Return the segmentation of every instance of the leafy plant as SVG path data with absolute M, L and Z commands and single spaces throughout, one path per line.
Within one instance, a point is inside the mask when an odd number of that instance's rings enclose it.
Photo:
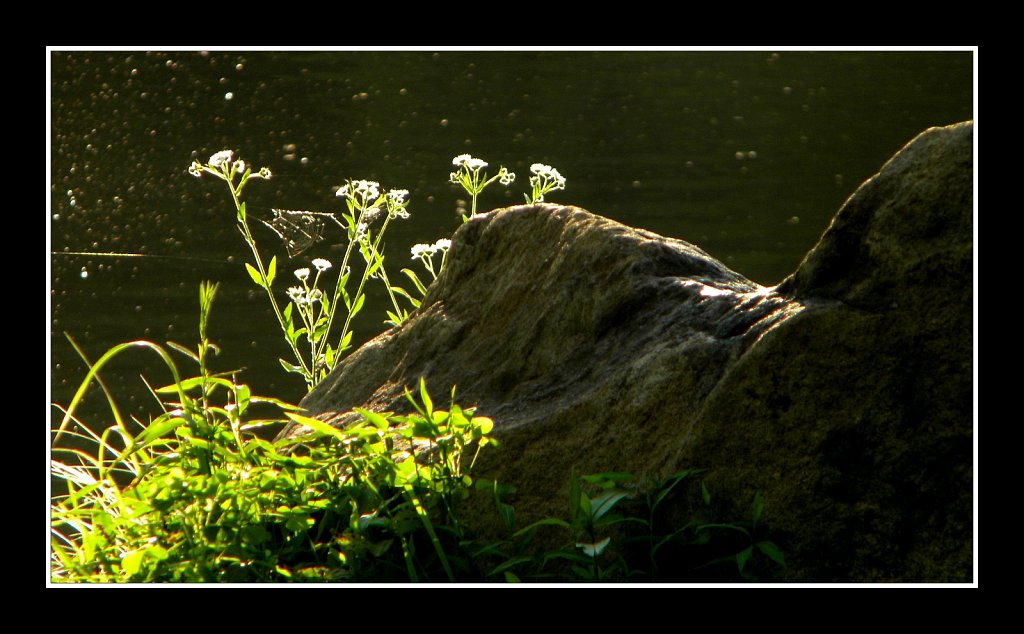
M 234 160 L 232 151 L 225 150 L 212 155 L 207 163 L 194 161 L 188 171 L 197 177 L 210 173 L 227 184 L 237 211 L 236 218 L 237 226 L 253 256 L 253 264 L 246 263 L 246 268 L 254 283 L 265 291 L 286 341 L 291 349 L 296 363 L 279 360 L 284 370 L 302 375 L 309 389 L 324 379 L 336 363 L 352 346 L 352 320 L 364 306 L 366 280 L 376 277 L 384 281 L 395 310 L 388 315 L 396 326 L 406 313 L 399 308 L 396 292 L 408 295 L 405 291 L 390 284 L 384 266 L 381 241 L 390 222 L 408 217 L 408 190 L 394 189 L 381 193 L 379 182 L 363 180 L 350 181 L 337 189 L 337 196 L 345 199 L 346 211 L 340 213 L 340 221 L 334 213 L 274 210 L 275 216 L 271 222 L 258 219 L 285 240 L 291 255 L 299 255 L 295 241 L 281 231 L 287 226 L 295 226 L 298 222 L 323 223 L 326 218 L 345 233 L 347 245 L 333 290 L 319 288 L 320 275 L 332 268 L 332 263 L 320 257 L 311 261 L 317 272 L 312 285 L 308 284 L 310 269 L 306 267 L 297 268 L 294 273 L 302 285 L 287 288 L 288 302 L 282 310 L 272 285 L 277 277 L 277 257 L 273 256 L 265 266 L 249 223 L 250 215 L 241 196 L 250 179 L 270 179 L 272 174 L 267 167 L 255 173 L 242 159 Z M 352 295 L 348 289 L 354 252 L 359 252 L 365 265 Z M 345 317 L 335 345 L 330 344 L 331 330 L 343 301 Z M 319 223 L 315 235 L 306 234 L 307 247 L 319 240 Z M 372 225 L 382 215 L 384 219 L 377 231 Z M 300 339 L 305 339 L 306 353 L 300 349 Z M 295 221 L 282 220 L 295 215 Z
M 549 516 L 514 532 L 514 509 L 507 500 L 515 491 L 491 482 L 496 507 L 511 535 L 509 539 L 479 548 L 476 555 L 499 560 L 487 573 L 488 578 L 498 577 L 510 582 L 526 580 L 566 580 L 567 573 L 577 580 L 588 582 L 663 581 L 666 569 L 671 581 L 729 580 L 730 575 L 721 569 L 722 564 L 736 565 L 733 575 L 744 581 L 758 580 L 749 563 L 759 554 L 778 567 L 784 566 L 784 556 L 776 544 L 762 537 L 760 491 L 755 494 L 752 519 L 748 522 L 714 522 L 703 518 L 710 516 L 711 498 L 706 486 L 700 481 L 701 497 L 705 507 L 700 515 L 680 525 L 667 526 L 659 513 L 663 504 L 682 483 L 701 473 L 704 469 L 687 469 L 639 488 L 633 474 L 613 472 L 571 477 L 569 484 L 569 520 Z M 564 531 L 568 540 L 557 548 L 536 548 L 537 534 L 544 527 L 554 527 Z
M 296 406 L 250 394 L 249 387 L 209 369 L 210 353 L 218 350 L 207 337 L 207 321 L 217 286 L 205 284 L 200 289 L 200 342 L 197 350 L 142 341 L 115 346 L 91 366 L 53 439 L 51 474 L 66 486 L 66 493 L 55 496 L 51 509 L 52 580 L 56 582 L 199 582 L 454 580 L 468 574 L 456 508 L 473 483 L 470 473 L 478 451 L 489 443 L 491 421 L 455 404 L 453 389 L 448 409 L 436 409 L 422 380 L 417 395 L 406 392 L 415 412 L 401 416 L 357 410 L 358 420 L 343 430 L 301 414 Z M 153 390 L 163 412 L 147 424 L 122 419 L 114 400 L 98 377 L 103 367 L 123 351 L 138 347 L 156 352 L 173 377 L 173 383 Z M 75 409 L 91 383 L 98 382 L 107 395 L 115 423 L 97 435 L 75 418 Z M 272 444 L 252 432 L 282 418 L 249 418 L 256 406 L 272 406 L 308 430 L 304 436 Z M 171 352 L 181 353 L 198 366 L 199 374 L 182 380 Z M 65 433 L 94 448 L 93 452 L 60 444 Z

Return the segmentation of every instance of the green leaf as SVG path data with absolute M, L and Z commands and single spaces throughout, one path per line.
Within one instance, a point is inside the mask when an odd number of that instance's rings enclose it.
M 390 425 L 386 417 L 378 413 L 356 407 L 352 409 L 362 417 L 380 430 L 387 430 Z
M 277 263 L 277 259 L 276 255 L 272 257 L 269 265 L 267 275 L 267 286 L 272 285 L 273 280 L 276 276 Z
M 702 481 L 700 484 L 701 492 L 703 501 L 705 505 L 711 505 L 711 495 L 704 482 Z
M 407 268 L 402 270 L 402 274 L 403 273 L 412 281 L 420 295 L 422 296 L 426 294 L 426 288 L 420 280 L 415 272 Z
M 591 500 L 590 499 L 592 511 L 591 515 L 593 520 L 598 520 L 605 515 L 623 498 L 629 497 L 630 493 L 622 490 L 613 490 L 604 492 Z
M 771 559 L 780 565 L 785 565 L 784 555 L 783 554 L 776 544 L 770 541 L 762 541 L 755 544 L 754 546 Z
M 129 553 L 121 559 L 121 563 L 122 571 L 126 574 L 130 576 L 137 574 L 139 572 L 144 555 L 144 550 L 136 550 Z
M 248 263 L 245 263 L 246 270 L 247 270 L 251 278 L 256 284 L 262 288 L 266 289 L 267 287 L 264 283 L 258 271 L 252 266 Z
M 327 435 L 343 441 L 347 439 L 347 435 L 328 424 L 316 419 L 290 412 L 285 412 L 286 416 L 298 424 L 311 429 L 323 435 Z
M 425 380 L 421 375 L 419 383 L 420 396 L 428 418 L 432 418 L 433 404 L 426 387 Z
M 299 366 L 290 364 L 284 360 L 279 358 L 279 362 L 286 372 L 300 374 L 305 375 L 304 370 Z
M 187 356 L 197 363 L 200 361 L 198 355 L 193 351 L 177 343 L 168 341 L 167 345 L 173 349 Z
M 186 422 L 185 417 L 172 417 L 168 416 L 166 419 L 162 417 L 157 419 L 152 423 L 136 437 L 135 442 L 138 445 L 144 445 L 153 440 L 164 436 Z
M 738 569 L 738 570 L 742 572 L 747 562 L 750 558 L 753 552 L 752 547 L 749 547 L 736 554 L 735 559 Z
M 571 529 L 571 525 L 566 521 L 556 518 L 546 518 L 533 523 L 526 527 L 514 533 L 512 537 L 516 538 L 520 537 L 541 526 L 557 526 L 566 529 Z
M 373 276 L 376 271 L 380 268 L 384 261 L 384 256 L 377 254 L 372 264 L 369 268 L 367 272 L 367 276 Z
M 356 299 L 350 311 L 351 316 L 354 317 L 358 314 L 362 307 L 364 303 L 365 299 L 365 294 L 360 294 Z

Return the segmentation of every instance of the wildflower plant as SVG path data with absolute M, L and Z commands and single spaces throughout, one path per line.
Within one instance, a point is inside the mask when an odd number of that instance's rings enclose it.
M 498 173 L 488 179 L 486 172 L 481 175 L 481 170 L 488 168 L 488 163 L 479 158 L 475 158 L 468 154 L 462 154 L 453 158 L 453 166 L 457 169 L 450 173 L 449 179 L 451 183 L 460 185 L 472 197 L 470 216 L 477 214 L 477 197 L 485 188 L 496 180 L 507 186 L 515 180 L 515 174 L 503 166 L 499 168 Z M 467 220 L 468 216 L 463 216 L 463 221 Z
M 531 165 L 530 171 L 533 175 L 530 180 L 532 190 L 531 195 L 524 195 L 527 203 L 532 204 L 544 201 L 544 196 L 548 193 L 555 190 L 565 190 L 566 179 L 554 168 L 548 165 L 537 163 Z
M 253 262 L 244 264 L 253 282 L 265 291 L 284 337 L 292 352 L 295 363 L 279 360 L 284 370 L 302 375 L 309 390 L 325 378 L 343 354 L 352 347 L 352 321 L 364 305 L 366 280 L 373 278 L 383 280 L 396 312 L 387 311 L 392 323 L 398 326 L 408 313 L 399 307 L 397 296 L 409 293 L 390 284 L 383 266 L 382 239 L 389 223 L 396 219 L 409 219 L 407 190 L 393 189 L 383 193 L 378 182 L 353 179 L 337 189 L 336 195 L 345 200 L 346 208 L 339 221 L 334 214 L 315 214 L 311 212 L 288 212 L 320 222 L 319 216 L 326 216 L 346 234 L 347 244 L 332 291 L 328 282 L 321 286 L 321 276 L 334 267 L 330 261 L 318 257 L 310 263 L 317 271 L 314 275 L 307 266 L 293 271 L 301 285 L 289 286 L 285 292 L 288 300 L 283 309 L 273 287 L 277 277 L 278 261 L 275 255 L 266 263 L 257 246 L 242 193 L 251 178 L 270 179 L 272 174 L 267 167 L 255 172 L 241 159 L 235 160 L 231 150 L 214 153 L 206 163 L 194 160 L 188 172 L 197 178 L 209 173 L 227 184 L 237 211 L 236 220 L 239 231 L 252 253 Z M 348 289 L 352 271 L 351 263 L 357 250 L 365 264 L 353 294 Z M 345 308 L 346 315 L 333 346 L 330 339 L 340 306 Z M 258 218 L 262 222 L 281 235 L 272 224 Z M 374 223 L 383 216 L 379 229 L 374 229 Z

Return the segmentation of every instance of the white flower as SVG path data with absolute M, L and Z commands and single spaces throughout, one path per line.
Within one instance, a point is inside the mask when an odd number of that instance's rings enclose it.
M 230 150 L 223 150 L 212 155 L 209 160 L 209 165 L 213 167 L 218 167 L 225 163 L 230 162 L 233 156 L 233 152 Z
M 371 207 L 363 210 L 361 218 L 362 220 L 362 224 L 367 225 L 367 226 L 373 222 L 380 213 L 381 211 L 380 207 Z
M 336 195 L 338 197 L 346 197 L 350 194 L 348 193 L 349 187 L 347 183 L 346 185 L 342 186 L 337 190 Z
M 193 161 L 188 170 L 190 174 L 197 178 L 202 177 L 203 168 L 202 164 L 197 161 Z
M 245 173 L 246 166 L 243 160 L 239 159 L 233 164 L 232 169 L 237 173 Z
M 461 182 L 459 177 L 459 173 L 457 172 L 451 172 L 450 175 L 449 180 L 451 183 L 458 184 Z
M 397 208 L 389 212 L 392 219 L 397 218 L 404 219 L 408 219 L 410 216 L 409 212 L 402 208 Z
M 432 255 L 434 252 L 435 246 L 424 244 L 416 244 L 411 248 L 412 259 L 417 259 L 422 257 L 425 255 Z
M 301 268 L 294 271 L 294 274 L 299 280 L 304 281 L 308 279 L 310 272 L 310 268 Z
M 331 268 L 332 266 L 331 262 L 325 259 L 321 258 L 317 258 L 312 260 L 312 264 L 319 272 L 323 272 Z
M 301 305 L 305 300 L 305 289 L 298 287 L 291 287 L 287 289 L 287 293 L 290 299 L 297 304 Z
M 318 289 L 313 289 L 310 293 L 306 301 L 310 304 L 320 301 L 323 295 L 322 291 Z
M 393 203 L 398 204 L 402 203 L 407 196 L 409 195 L 409 191 L 405 189 L 391 189 L 387 194 L 388 197 Z
M 379 183 L 372 181 L 360 180 L 353 183 L 354 193 L 366 200 L 376 200 L 379 196 Z
M 448 250 L 451 246 L 451 239 L 443 238 L 436 241 L 432 247 L 436 250 Z
M 462 154 L 454 157 L 452 162 L 454 166 L 459 167 L 465 165 L 468 161 L 472 160 L 471 155 L 467 154 Z
M 488 163 L 480 159 L 475 158 L 471 158 L 464 164 L 469 170 L 477 171 L 488 166 Z
M 270 169 L 266 167 L 262 167 L 258 173 L 258 177 L 269 180 L 271 178 L 272 174 Z
M 504 185 L 508 185 L 512 183 L 515 179 L 515 173 L 511 172 L 504 168 L 503 167 L 499 175 L 500 182 Z

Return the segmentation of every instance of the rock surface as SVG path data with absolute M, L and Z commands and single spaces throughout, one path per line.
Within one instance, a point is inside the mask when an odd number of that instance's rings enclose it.
M 625 471 L 659 477 L 687 467 L 707 467 L 707 483 L 728 516 L 746 518 L 755 488 L 763 492 L 764 520 L 788 558 L 783 580 L 807 582 L 971 582 L 973 550 L 973 382 L 972 377 L 973 123 L 922 132 L 851 196 L 795 273 L 773 289 L 752 283 L 689 243 L 631 228 L 577 208 L 548 205 L 510 207 L 474 217 L 455 233 L 446 268 L 429 290 L 420 310 L 402 327 L 382 334 L 351 355 L 301 403 L 319 418 L 342 426 L 354 405 L 380 411 L 406 411 L 403 389 L 424 377 L 438 400 L 455 384 L 459 401 L 494 419 L 501 448 L 483 452 L 476 473 L 518 487 L 515 505 L 522 524 L 546 516 L 564 516 L 568 474 Z M 476 529 L 485 534 L 498 521 L 494 513 L 479 514 Z M 671 510 L 680 518 L 689 517 L 685 498 Z

